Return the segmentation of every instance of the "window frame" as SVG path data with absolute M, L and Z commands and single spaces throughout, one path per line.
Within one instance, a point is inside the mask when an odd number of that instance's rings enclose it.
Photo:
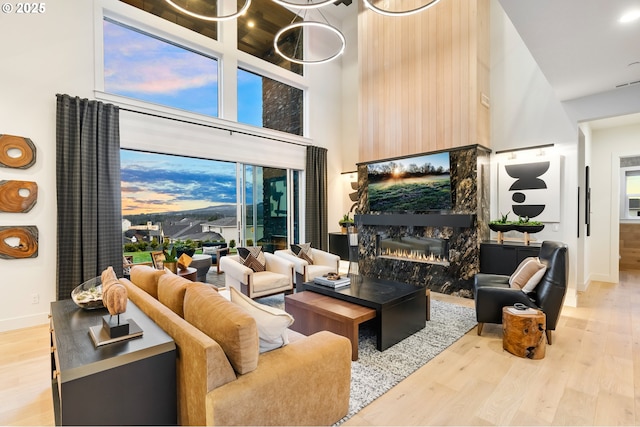
M 203 122 L 227 128 L 236 128 L 259 135 L 288 141 L 292 140 L 309 145 L 309 78 L 306 69 L 302 76 L 237 49 L 237 29 L 235 20 L 219 22 L 218 27 L 219 40 L 215 40 L 117 0 L 96 0 L 94 11 L 94 43 L 95 49 L 94 98 L 138 111 L 155 112 L 168 117 L 192 120 L 196 122 Z M 105 92 L 104 81 L 104 38 L 102 21 L 106 18 L 113 20 L 129 27 L 178 45 L 218 60 L 218 114 L 217 118 Z M 246 70 L 302 90 L 303 99 L 302 136 L 237 122 L 237 68 L 242 68 Z

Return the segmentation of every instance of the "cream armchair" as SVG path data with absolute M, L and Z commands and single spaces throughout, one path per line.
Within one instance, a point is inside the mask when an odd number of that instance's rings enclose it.
M 284 258 L 278 257 L 273 254 L 265 252 L 264 254 L 266 261 L 266 271 L 259 272 L 255 272 L 250 268 L 242 264 L 238 255 L 228 255 L 220 259 L 220 268 L 225 274 L 225 285 L 228 287 L 234 287 L 244 294 L 253 299 L 280 293 L 293 293 L 293 283 L 292 279 L 293 275 L 294 264 Z
M 279 250 L 275 251 L 275 255 L 294 263 L 295 277 L 296 288 L 305 282 L 311 281 L 315 278 L 331 272 L 338 273 L 340 257 L 336 255 L 314 248 L 310 248 L 310 253 L 314 264 L 310 264 L 305 260 L 299 257 L 290 250 Z

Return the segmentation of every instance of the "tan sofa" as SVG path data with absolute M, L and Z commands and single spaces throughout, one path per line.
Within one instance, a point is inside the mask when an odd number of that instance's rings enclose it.
M 136 266 L 131 269 L 131 280 L 121 279 L 128 291 L 129 298 L 175 340 L 177 348 L 177 367 L 178 422 L 183 425 L 332 425 L 348 413 L 351 369 L 351 346 L 347 338 L 325 331 L 306 337 L 302 336 L 283 347 L 260 354 L 257 327 L 254 318 L 236 304 L 224 298 L 210 285 L 191 282 L 175 275 L 144 266 Z

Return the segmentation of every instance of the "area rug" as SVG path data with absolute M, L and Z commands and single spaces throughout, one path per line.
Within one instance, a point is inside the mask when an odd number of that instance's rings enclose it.
M 340 425 L 437 355 L 460 338 L 477 324 L 474 309 L 431 299 L 431 320 L 427 322 L 425 328 L 381 353 L 376 348 L 376 336 L 374 330 L 364 325 L 360 328 L 359 341 L 359 360 L 352 363 L 352 372 L 349 413 L 335 425 Z M 284 308 L 283 295 L 257 300 L 265 304 Z

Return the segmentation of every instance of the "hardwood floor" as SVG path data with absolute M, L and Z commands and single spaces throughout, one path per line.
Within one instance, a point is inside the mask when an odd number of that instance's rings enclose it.
M 485 325 L 482 336 L 478 337 L 475 328 L 419 370 L 354 416 L 346 425 L 640 425 L 640 325 L 640 310 L 635 309 L 640 303 L 640 272 L 621 272 L 620 284 L 593 283 L 586 292 L 579 295 L 579 308 L 564 307 L 552 346 L 547 346 L 545 359 L 539 360 L 521 359 L 502 350 L 502 331 L 500 325 Z M 48 326 L 44 325 L 0 334 L 0 425 L 54 425 L 50 382 L 50 362 Z M 474 301 L 433 293 L 432 298 L 472 306 Z

